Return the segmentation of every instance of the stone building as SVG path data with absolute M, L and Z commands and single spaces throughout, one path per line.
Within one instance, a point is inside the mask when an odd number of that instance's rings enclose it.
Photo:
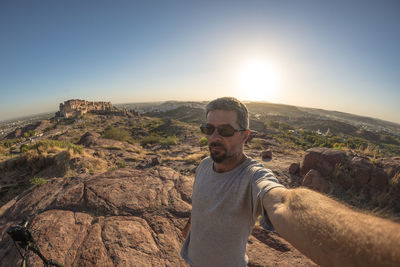
M 56 117 L 66 118 L 73 117 L 85 114 L 86 113 L 92 111 L 110 111 L 114 110 L 114 108 L 111 103 L 112 102 L 98 102 L 88 101 L 76 99 L 71 99 L 73 100 L 64 101 L 64 103 L 60 103 L 59 110 L 60 111 L 56 112 Z

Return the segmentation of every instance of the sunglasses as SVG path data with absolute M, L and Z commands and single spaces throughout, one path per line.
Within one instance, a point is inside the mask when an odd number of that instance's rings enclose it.
M 200 128 L 202 133 L 208 135 L 212 135 L 215 129 L 217 129 L 218 134 L 223 137 L 230 137 L 234 135 L 236 131 L 237 132 L 246 131 L 246 129 L 240 129 L 238 130 L 231 126 L 232 125 L 227 124 L 216 127 L 214 125 L 206 123 L 205 123 L 200 126 Z

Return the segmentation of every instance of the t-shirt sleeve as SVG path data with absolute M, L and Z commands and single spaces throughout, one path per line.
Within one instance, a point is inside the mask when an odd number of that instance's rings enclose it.
M 264 168 L 259 168 L 254 174 L 252 185 L 253 210 L 253 216 L 255 221 L 261 213 L 262 217 L 260 224 L 267 230 L 273 231 L 274 229 L 264 208 L 262 198 L 263 200 L 264 195 L 274 188 L 281 187 L 286 188 L 282 185 L 281 185 L 272 172 L 268 169 Z

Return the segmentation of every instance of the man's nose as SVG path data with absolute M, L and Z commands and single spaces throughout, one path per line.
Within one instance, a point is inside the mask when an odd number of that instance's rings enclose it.
M 207 135 L 209 136 L 209 140 L 221 140 L 222 138 L 223 137 L 219 134 L 217 129 L 215 129 L 211 135 Z

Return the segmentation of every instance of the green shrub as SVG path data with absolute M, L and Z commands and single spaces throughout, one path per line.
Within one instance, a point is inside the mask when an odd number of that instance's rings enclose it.
M 44 178 L 40 177 L 35 177 L 29 180 L 29 181 L 31 184 L 39 187 L 40 186 L 47 184 L 48 181 Z
M 160 145 L 174 145 L 178 144 L 179 140 L 176 136 L 169 136 L 165 138 L 161 138 L 159 142 Z
M 36 134 L 34 130 L 30 130 L 25 132 L 24 132 L 23 136 L 26 138 L 34 136 Z
M 257 149 L 262 149 L 265 147 L 263 146 L 264 140 L 260 138 L 254 138 L 249 142 L 254 145 L 252 146 Z
M 199 142 L 200 146 L 207 146 L 208 145 L 208 141 L 206 137 L 202 137 Z
M 9 152 L 8 148 L 7 148 L 0 144 L 0 156 L 5 156 L 9 154 Z
M 150 136 L 143 137 L 140 141 L 140 144 L 143 146 L 145 146 L 149 144 L 153 144 L 160 143 L 158 142 L 162 139 L 160 138 L 162 137 L 154 135 L 150 135 Z
M 126 163 L 122 161 L 118 162 L 115 164 L 119 167 L 117 168 L 125 168 L 126 167 Z
M 17 138 L 13 139 L 7 139 L 3 141 L 2 140 L 2 145 L 8 148 L 9 148 L 16 144 L 17 143 L 21 142 L 21 139 Z
M 351 137 L 346 140 L 345 143 L 348 148 L 355 149 L 365 149 L 368 145 L 367 139 L 366 141 L 365 139 L 358 137 Z
M 104 138 L 116 140 L 121 141 L 129 141 L 131 140 L 131 136 L 130 132 L 124 129 L 117 128 L 117 127 L 110 126 L 106 128 L 103 134 L 103 136 Z

